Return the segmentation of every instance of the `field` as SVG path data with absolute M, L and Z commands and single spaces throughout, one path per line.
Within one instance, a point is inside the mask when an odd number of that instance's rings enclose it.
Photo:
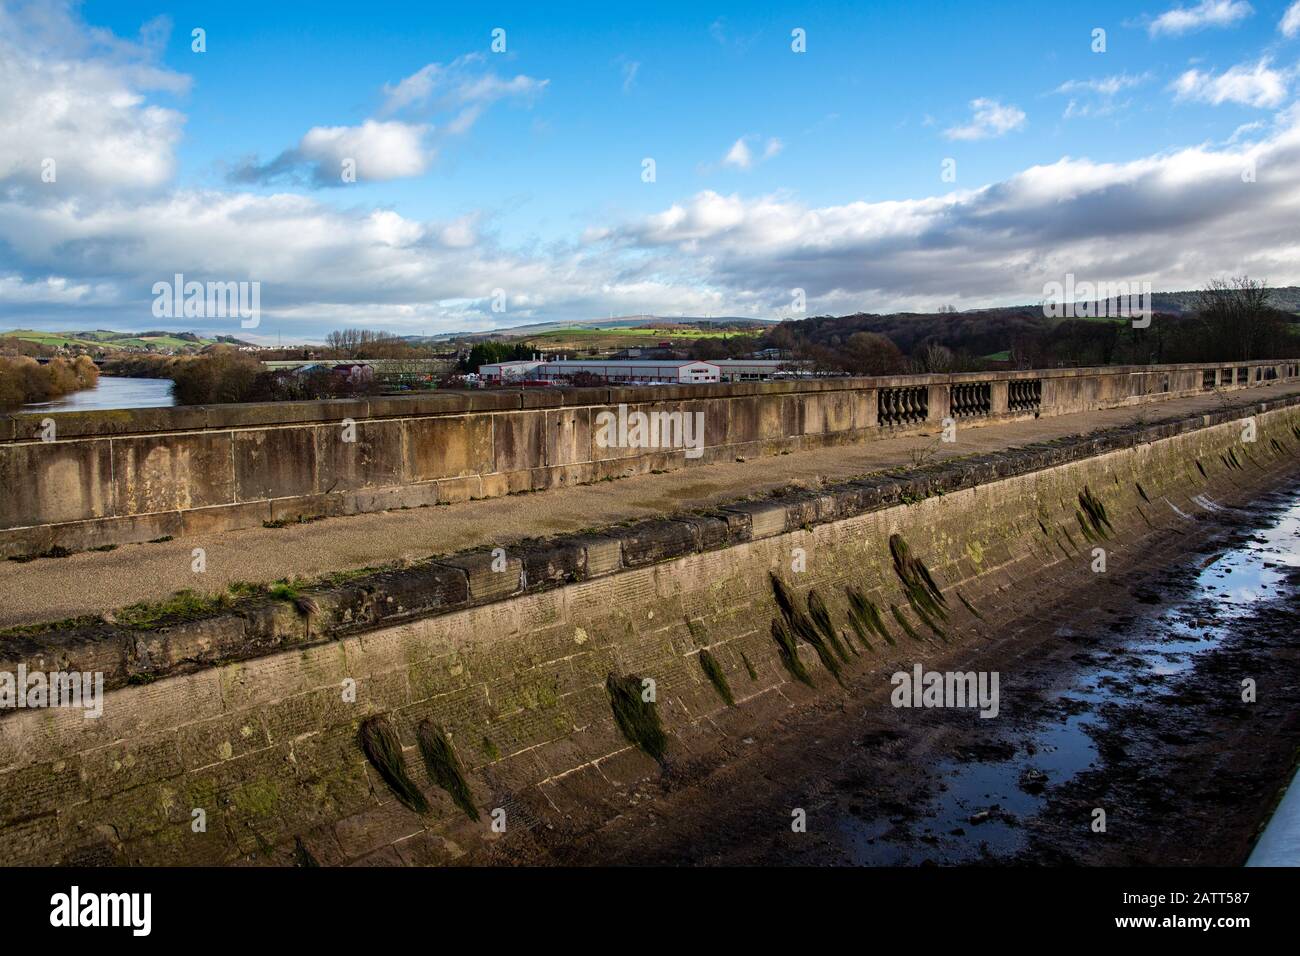
M 747 334 L 760 335 L 764 329 L 754 329 L 751 333 L 723 330 L 688 328 L 675 329 L 655 328 L 630 328 L 604 329 L 585 327 L 574 327 L 518 337 L 519 341 L 530 343 L 542 349 L 572 349 L 576 350 L 639 347 L 651 347 L 663 342 L 678 344 L 709 338 L 724 338 Z
M 199 348 L 212 344 L 216 341 L 196 336 L 192 339 L 180 337 L 169 333 L 156 335 L 123 333 L 105 331 L 57 332 L 19 329 L 0 333 L 0 338 L 13 338 L 52 347 L 71 345 L 90 349 L 149 348 Z

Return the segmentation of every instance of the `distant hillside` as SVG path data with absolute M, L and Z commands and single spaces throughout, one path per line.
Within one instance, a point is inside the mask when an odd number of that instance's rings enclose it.
M 1152 295 L 1153 310 L 1178 314 L 1182 314 L 1195 311 L 1197 299 L 1200 293 L 1196 291 L 1157 292 Z M 1300 286 L 1270 288 L 1270 305 L 1282 311 L 1300 314 Z
M 50 347 L 78 346 L 89 349 L 97 348 L 110 350 L 135 348 L 142 349 L 199 349 L 219 342 L 236 345 L 247 344 L 231 336 L 219 336 L 215 338 L 205 338 L 190 332 L 153 331 L 141 332 L 118 332 L 109 330 L 67 331 L 52 332 L 22 329 L 0 332 L 0 338 L 13 338 Z
M 405 340 L 420 344 L 460 339 L 480 340 L 524 338 L 559 332 L 625 330 L 651 326 L 708 332 L 724 328 L 761 330 L 779 324 L 779 320 L 732 316 L 704 317 L 692 316 L 670 317 L 645 314 L 641 315 L 545 322 L 493 330 L 444 333 L 431 336 L 404 336 Z
M 1195 312 L 1201 291 L 1197 290 L 1193 291 L 1152 292 L 1152 309 L 1156 312 L 1179 315 Z M 1270 288 L 1270 304 L 1281 311 L 1300 314 L 1300 286 Z M 963 315 L 987 315 L 1012 314 L 1022 312 L 1041 312 L 1041 305 L 1031 304 L 964 311 L 956 314 Z

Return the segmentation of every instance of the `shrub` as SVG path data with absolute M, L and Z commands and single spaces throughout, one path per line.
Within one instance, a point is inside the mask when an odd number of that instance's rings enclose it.
M 0 406 L 12 407 L 32 402 L 46 401 L 79 390 L 94 387 L 98 380 L 99 371 L 88 356 L 79 356 L 74 360 L 56 358 L 43 365 L 28 357 L 0 357 Z

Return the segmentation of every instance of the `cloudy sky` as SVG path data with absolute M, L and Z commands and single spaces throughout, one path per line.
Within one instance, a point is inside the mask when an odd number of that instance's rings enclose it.
M 621 314 L 790 316 L 802 289 L 808 315 L 1036 302 L 1046 282 L 1150 280 L 1160 289 L 1196 288 L 1213 276 L 1247 273 L 1275 284 L 1300 284 L 1300 1 L 1162 0 L 1130 2 L 820 3 L 803 11 L 760 4 L 496 5 L 479 13 L 465 4 L 299 4 L 0 1 L 0 328 L 194 329 L 268 341 L 311 340 L 344 325 L 422 334 Z M 254 330 L 222 317 L 155 319 L 153 286 L 179 273 L 192 282 L 260 282 L 261 322 Z

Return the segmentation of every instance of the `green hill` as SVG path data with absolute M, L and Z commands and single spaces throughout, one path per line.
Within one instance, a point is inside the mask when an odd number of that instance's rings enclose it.
M 24 329 L 0 332 L 0 338 L 13 338 L 50 347 L 77 346 L 89 349 L 99 348 L 108 350 L 134 348 L 143 349 L 190 349 L 197 350 L 216 343 L 217 339 L 207 338 L 188 332 L 153 331 L 141 332 L 116 332 L 111 330 L 61 331 L 52 332 Z M 236 344 L 244 344 L 230 337 L 222 336 L 220 340 Z

